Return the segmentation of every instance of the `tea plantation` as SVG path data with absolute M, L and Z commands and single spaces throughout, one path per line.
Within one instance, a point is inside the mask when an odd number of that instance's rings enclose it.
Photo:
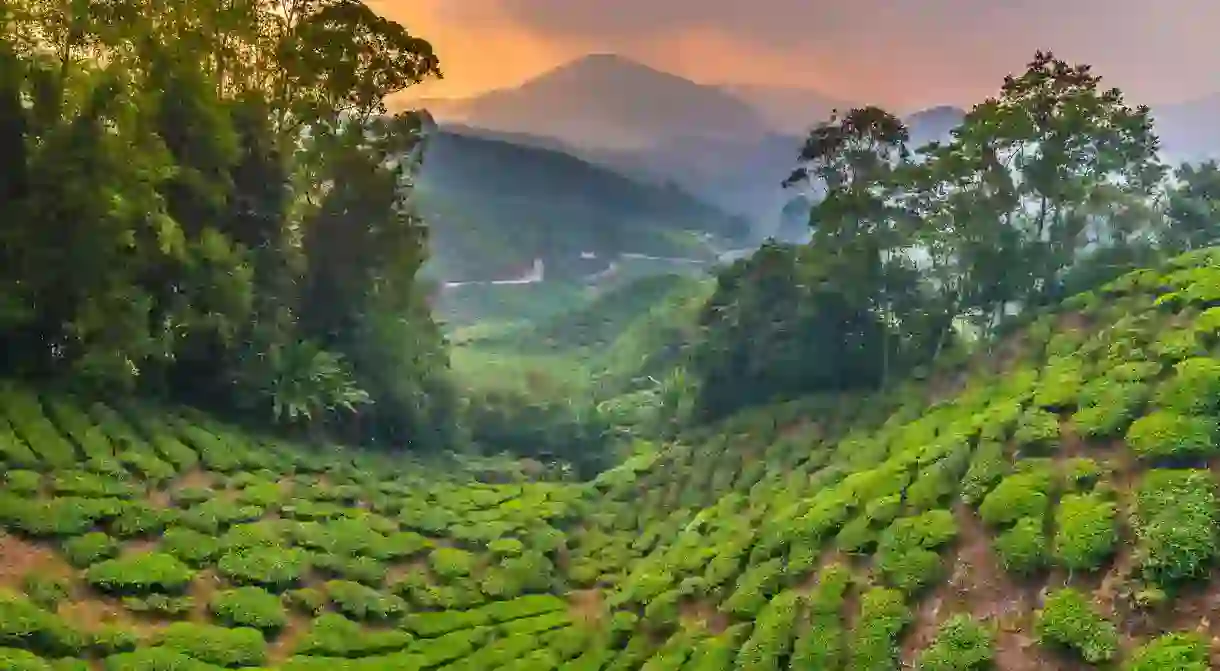
M 684 671 L 1055 669 L 1205 670 L 1220 662 L 1220 618 L 1212 622 L 1220 581 L 1211 580 L 1220 548 L 1220 286 L 1220 252 L 1204 251 L 1129 275 L 1037 318 L 993 352 L 878 398 L 817 398 L 752 412 L 640 455 L 588 483 L 553 482 L 474 461 L 413 460 L 277 443 L 184 412 L 90 403 L 9 386 L 0 391 L 0 457 L 6 466 L 0 520 L 0 669 L 210 670 L 223 668 Z

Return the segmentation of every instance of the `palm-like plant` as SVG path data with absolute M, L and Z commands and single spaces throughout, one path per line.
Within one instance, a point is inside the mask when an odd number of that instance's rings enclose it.
M 269 404 L 274 421 L 290 424 L 313 421 L 321 416 L 342 411 L 356 413 L 358 406 L 373 403 L 369 393 L 357 385 L 343 355 L 325 350 L 310 340 L 297 340 L 270 345 L 265 352 L 254 357 L 255 362 L 243 368 L 242 381 L 253 382 L 247 388 L 263 404 Z

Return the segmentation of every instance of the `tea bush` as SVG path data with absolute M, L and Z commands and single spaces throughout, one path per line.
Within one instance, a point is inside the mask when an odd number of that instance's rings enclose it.
M 1157 584 L 1169 584 L 1204 575 L 1208 566 L 1217 554 L 1217 524 L 1220 519 L 1216 498 L 1215 483 L 1209 471 L 1154 469 L 1147 474 L 1137 490 L 1133 518 L 1137 541 L 1136 550 L 1141 569 L 1147 579 Z
M 1158 411 L 1140 418 L 1133 423 L 1127 433 L 1126 440 L 1133 451 L 1142 458 L 1154 461 L 1182 461 L 1211 456 L 1217 452 L 1216 437 L 1220 427 L 1215 419 L 1209 417 L 1180 415 L 1165 411 Z
M 1206 671 L 1211 668 L 1208 641 L 1200 634 L 1192 632 L 1164 634 L 1144 644 L 1136 649 L 1124 667 L 1128 671 Z
M 119 543 L 103 532 L 91 532 L 64 541 L 62 547 L 65 557 L 69 563 L 78 568 L 84 568 L 101 561 L 115 557 L 119 551 Z
M 217 564 L 217 568 L 222 575 L 240 585 L 260 586 L 273 591 L 283 591 L 297 584 L 310 566 L 309 555 L 305 551 L 295 548 L 271 547 L 258 547 L 228 553 L 221 557 Z
M 1084 660 L 1091 663 L 1105 662 L 1115 658 L 1118 653 L 1118 634 L 1114 625 L 1097 614 L 1086 596 L 1071 588 L 1063 588 L 1049 595 L 1036 618 L 1036 632 L 1044 643 L 1065 647 L 1075 652 Z
M 897 590 L 881 587 L 874 587 L 862 594 L 859 618 L 851 637 L 850 654 L 850 668 L 854 671 L 890 671 L 896 667 L 898 650 L 897 640 L 899 635 L 911 620 L 911 612 L 904 602 L 903 594 Z
M 248 666 L 259 666 L 266 660 L 267 650 L 263 634 L 255 628 L 229 628 L 185 622 L 177 622 L 168 626 L 159 636 L 160 645 L 167 649 L 183 653 L 193 659 L 223 667 Z
M 1071 494 L 1063 497 L 1058 507 L 1056 518 L 1057 527 L 1054 542 L 1054 553 L 1057 560 L 1065 567 L 1072 570 L 1097 570 L 1113 551 L 1118 539 L 1115 520 L 1116 505 L 1097 494 Z
M 211 612 L 218 621 L 228 627 L 244 627 L 257 629 L 267 634 L 274 634 L 287 624 L 287 615 L 280 599 L 274 595 L 258 587 L 241 587 L 234 589 L 220 592 L 214 595 L 209 605 Z
M 846 646 L 844 627 L 841 614 L 847 589 L 850 583 L 851 575 L 848 570 L 838 564 L 830 564 L 819 573 L 817 586 L 809 598 L 806 621 L 798 624 L 798 633 L 794 646 L 790 667 L 802 669 L 840 669 L 845 660 Z
M 1043 519 L 1049 512 L 1053 478 L 1049 472 L 1039 468 L 1028 472 L 1015 473 L 1004 478 L 984 499 L 979 509 L 979 513 L 984 522 L 993 526 L 1008 526 L 1023 518 Z
M 110 559 L 93 565 L 85 572 L 85 580 L 94 587 L 107 593 L 123 595 L 129 594 L 138 595 L 154 592 L 178 593 L 183 591 L 194 577 L 194 572 L 172 555 L 156 552 Z
M 920 652 L 915 666 L 922 671 L 981 671 L 991 668 L 995 656 L 994 643 L 994 634 L 980 623 L 966 615 L 955 615 L 941 624 L 935 638 L 929 647 Z

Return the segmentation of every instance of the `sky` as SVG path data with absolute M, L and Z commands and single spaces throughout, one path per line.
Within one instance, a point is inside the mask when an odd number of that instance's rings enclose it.
M 1171 103 L 1220 92 L 1220 0 L 781 0 L 368 0 L 370 6 L 435 45 L 446 79 L 419 87 L 418 96 L 464 97 L 495 88 L 513 86 L 583 54 L 613 52 L 702 83 L 751 84 L 814 89 L 843 98 L 913 109 L 938 104 L 970 104 L 997 90 L 1005 74 L 1022 70 L 1037 49 L 1049 49 L 1069 61 L 1090 63 L 1109 85 L 1121 87 L 1135 103 Z

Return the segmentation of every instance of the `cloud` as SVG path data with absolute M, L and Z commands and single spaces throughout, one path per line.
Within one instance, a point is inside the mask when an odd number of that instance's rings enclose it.
M 915 102 L 971 100 L 996 88 L 1004 74 L 1020 69 L 1037 48 L 1049 48 L 1067 59 L 1092 63 L 1100 74 L 1143 100 L 1175 99 L 1220 90 L 1220 39 L 1220 2 L 1214 0 L 786 0 L 378 0 L 386 6 L 429 6 L 433 22 L 470 35 L 514 35 L 497 43 L 502 47 L 533 44 L 530 58 L 517 60 L 521 72 L 527 59 L 537 71 L 546 67 L 532 59 L 545 51 L 555 62 L 588 51 L 616 51 L 703 81 L 727 81 L 827 88 L 843 93 L 870 92 L 876 98 L 904 98 Z M 512 52 L 481 53 L 484 60 L 513 59 Z

